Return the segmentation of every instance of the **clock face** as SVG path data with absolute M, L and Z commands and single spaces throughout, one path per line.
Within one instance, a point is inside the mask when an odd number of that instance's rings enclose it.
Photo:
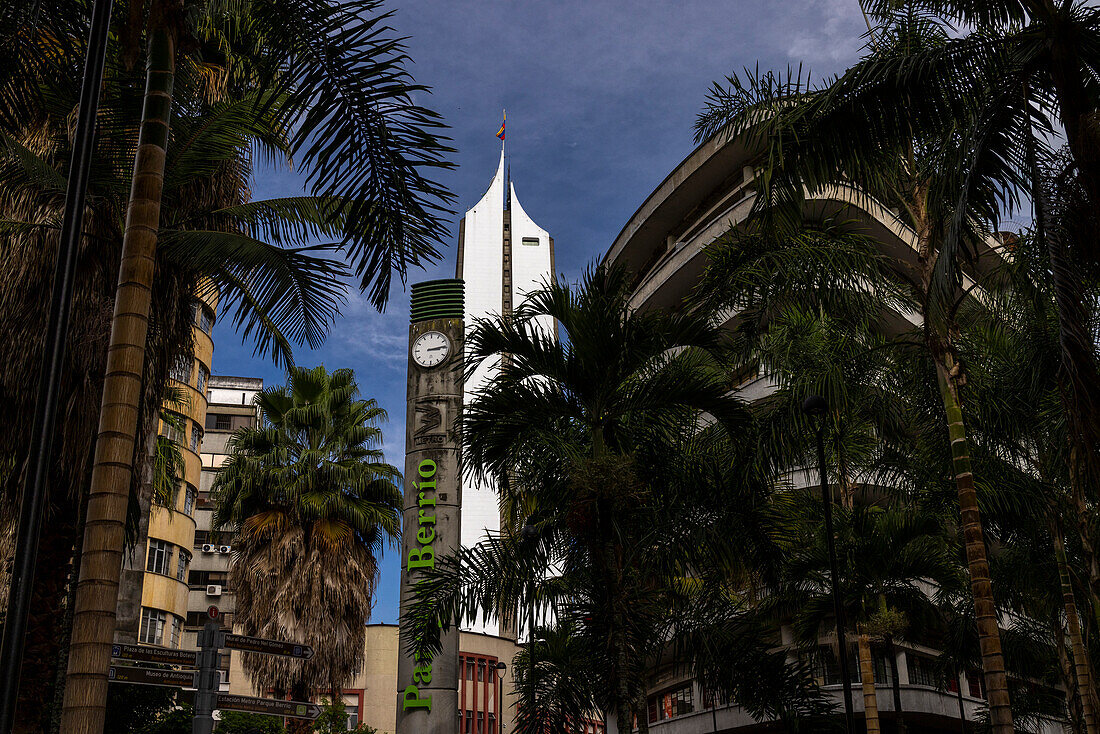
M 429 331 L 419 336 L 415 341 L 412 348 L 412 355 L 416 364 L 424 368 L 430 368 L 439 365 L 449 356 L 451 349 L 451 344 L 446 335 L 437 331 Z

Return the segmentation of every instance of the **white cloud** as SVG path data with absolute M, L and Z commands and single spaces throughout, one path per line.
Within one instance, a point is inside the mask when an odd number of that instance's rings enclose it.
M 853 61 L 864 42 L 863 37 L 867 29 L 858 0 L 798 0 L 784 5 L 785 24 L 782 17 L 773 19 L 782 24 L 775 29 L 783 31 L 787 38 L 786 51 L 792 58 L 793 63 L 802 62 L 813 65 L 824 65 L 835 67 L 838 63 Z

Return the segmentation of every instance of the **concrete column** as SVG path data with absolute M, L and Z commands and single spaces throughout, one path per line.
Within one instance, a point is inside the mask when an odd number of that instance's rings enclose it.
M 900 685 L 909 685 L 909 680 L 907 662 L 907 654 L 904 648 L 895 645 L 895 664 Z
M 436 281 L 413 285 L 408 376 L 402 557 L 401 610 L 405 609 L 421 576 L 439 560 L 454 553 L 460 545 L 461 472 L 459 444 L 455 430 L 462 403 L 463 385 L 462 360 L 463 342 L 462 281 Z M 459 630 L 455 627 L 440 631 L 442 650 L 431 659 L 413 659 L 406 650 L 411 641 L 403 627 L 400 632 L 397 690 L 397 734 L 454 734 L 457 724 Z M 418 365 L 411 355 L 416 340 L 430 331 L 445 335 L 449 348 L 442 362 L 429 366 Z M 431 344 L 438 345 L 438 336 Z

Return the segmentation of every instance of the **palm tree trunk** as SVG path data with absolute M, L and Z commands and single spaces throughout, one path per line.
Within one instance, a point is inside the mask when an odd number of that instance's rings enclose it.
M 858 636 L 858 643 L 859 663 L 865 710 L 865 728 L 867 734 L 879 734 L 881 730 L 878 713 L 874 677 L 873 663 L 868 635 L 861 632 Z
M 305 719 L 289 718 L 287 728 L 288 734 L 309 734 L 313 728 L 312 722 Z M 306 702 L 311 700 L 310 689 L 307 685 L 301 682 L 297 682 L 290 690 L 290 700 Z
M 175 65 L 176 38 L 174 13 L 179 10 L 180 0 L 160 0 L 153 2 L 149 20 L 146 88 L 113 315 L 77 593 L 61 729 L 67 734 L 99 734 L 103 731 L 107 692 L 107 670 L 110 661 L 124 542 L 124 527 L 135 450 L 158 229 Z
M 1086 734 L 1098 734 L 1095 706 L 1095 693 L 1091 680 L 1087 656 L 1070 576 L 1062 532 L 1056 521 L 1052 520 L 1051 527 L 1065 614 L 1073 661 L 1074 676 L 1078 690 L 1082 715 Z
M 937 375 L 947 417 L 953 467 L 959 499 L 962 530 L 964 538 L 983 667 L 983 673 L 993 734 L 1014 734 L 1014 728 L 995 602 L 989 574 L 989 565 L 969 452 L 969 444 L 958 391 L 953 359 L 948 353 L 933 354 L 936 363 Z
M 1059 665 L 1060 679 L 1065 692 L 1065 698 L 1068 723 L 1073 734 L 1085 734 L 1080 703 L 1079 689 L 1070 657 L 1066 644 L 1065 635 L 1062 624 L 1061 615 L 1056 612 L 1052 614 L 1051 623 Z

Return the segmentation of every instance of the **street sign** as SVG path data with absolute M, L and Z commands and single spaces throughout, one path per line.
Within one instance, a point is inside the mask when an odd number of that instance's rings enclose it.
M 209 619 L 213 620 L 217 620 L 219 616 L 220 612 L 218 606 L 211 605 L 207 611 L 207 615 Z
M 217 708 L 222 709 L 227 709 L 252 712 L 271 715 L 312 720 L 318 718 L 322 709 L 315 703 L 262 698 L 223 693 L 219 693 L 217 697 Z
M 112 657 L 128 660 L 191 666 L 196 666 L 196 651 L 189 651 L 125 644 L 117 644 L 112 647 Z
M 109 682 L 122 682 L 134 684 L 183 687 L 194 688 L 195 683 L 196 670 L 177 670 L 144 668 L 128 666 L 110 666 L 108 673 Z
M 223 646 L 228 648 L 257 653 L 286 656 L 308 660 L 314 656 L 314 649 L 310 646 L 263 638 L 240 635 L 225 632 Z

